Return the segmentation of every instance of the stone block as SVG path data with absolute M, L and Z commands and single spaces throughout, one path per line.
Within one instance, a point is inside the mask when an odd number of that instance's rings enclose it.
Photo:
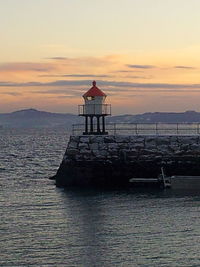
M 133 156 L 127 156 L 127 159 L 131 162 L 135 162 L 137 159 L 137 155 Z
M 146 145 L 144 147 L 147 149 L 156 149 L 157 147 L 156 142 L 149 142 L 144 144 Z
M 106 157 L 108 155 L 108 151 L 106 150 L 100 150 L 99 153 L 101 156 Z
M 95 157 L 95 160 L 102 161 L 106 160 L 105 159 L 105 157 L 100 155 L 99 155 Z
M 145 140 L 145 148 L 147 149 L 151 149 L 157 147 L 157 141 L 156 137 L 146 137 Z
M 130 150 L 135 149 L 135 143 L 131 142 L 127 145 L 129 145 L 129 148 Z
M 178 144 L 179 142 L 179 140 L 177 136 L 171 136 L 169 137 L 170 145 L 173 144 Z
M 72 141 L 71 140 L 68 144 L 68 149 L 74 149 L 78 148 L 78 142 Z
M 91 153 L 89 154 L 83 154 L 83 157 L 84 161 L 91 161 L 92 160 L 92 156 Z
M 136 141 L 138 143 L 144 143 L 145 141 L 145 137 L 141 136 L 137 136 Z
M 99 143 L 98 146 L 99 150 L 107 150 L 108 148 L 108 144 L 103 143 Z
M 156 138 L 156 142 L 157 146 L 161 146 L 164 145 L 162 146 L 167 145 L 165 146 L 169 145 L 170 141 L 170 139 L 167 135 L 166 137 L 164 136 L 160 137 L 158 137 Z
M 200 144 L 200 136 L 197 136 L 197 144 Z
M 134 147 L 135 149 L 139 150 L 144 148 L 144 143 L 136 143 Z
M 90 150 L 86 148 L 81 148 L 83 149 L 79 150 L 79 153 L 82 154 L 87 154 L 87 155 L 91 154 L 91 150 Z
M 134 148 L 130 149 L 127 153 L 138 153 L 138 150 Z
M 137 138 L 137 136 L 132 136 L 134 135 L 130 136 L 129 137 L 129 142 L 133 144 L 134 143 L 136 142 Z
M 180 137 L 179 138 L 179 143 L 182 144 L 191 144 L 198 143 L 198 141 L 196 137 L 188 136 L 182 136 Z
M 89 143 L 79 143 L 78 149 L 79 148 L 81 150 L 85 149 L 89 149 Z
M 104 136 L 91 136 L 90 141 L 92 143 L 104 143 Z
M 153 149 L 155 150 L 151 149 L 144 149 L 140 150 L 140 153 L 138 154 L 143 155 L 153 155 L 157 154 L 157 150 Z
M 118 152 L 118 150 L 116 149 L 111 149 L 113 150 L 108 150 L 108 155 L 115 155 L 119 157 Z
M 176 150 L 175 152 L 174 150 L 174 155 L 177 156 L 185 155 L 185 151 L 181 150 Z
M 79 150 L 77 149 L 67 149 L 65 156 L 74 155 L 75 155 L 79 153 Z
M 119 150 L 120 149 L 129 149 L 129 143 L 118 143 Z
M 191 144 L 190 147 L 191 150 L 199 150 L 200 152 L 200 144 L 196 144 L 198 143 L 194 144 Z
M 129 151 L 126 153 L 127 157 L 137 157 L 138 155 L 138 151 L 136 150 L 133 150 Z
M 78 144 L 79 140 L 79 136 L 70 136 L 70 141 L 68 142 L 77 142 Z
M 75 158 L 77 162 L 78 161 L 83 161 L 84 159 L 83 155 L 79 154 L 77 154 Z
M 62 161 L 63 162 L 65 163 L 69 161 L 69 156 L 65 154 Z
M 115 137 L 115 141 L 118 143 L 129 143 L 130 141 L 130 137 L 128 136 L 118 135 Z
M 89 143 L 90 141 L 90 137 L 88 136 L 81 136 L 80 138 L 80 142 L 83 143 Z
M 104 157 L 104 158 L 108 155 L 108 151 L 104 150 L 99 151 L 101 150 L 93 150 L 92 153 L 95 157 Z
M 190 148 L 190 144 L 181 144 L 180 146 L 181 150 L 188 151 Z
M 148 136 L 144 137 L 144 139 L 145 143 L 149 143 L 156 142 L 157 137 L 155 136 Z
M 168 153 L 169 151 L 170 150 L 168 145 L 160 145 L 155 148 L 159 151 Z
M 108 156 L 108 159 L 111 159 L 112 161 L 119 160 L 119 157 L 115 155 Z
M 113 149 L 117 150 L 119 148 L 117 143 L 109 143 L 108 146 L 108 150 L 113 150 Z
M 97 143 L 93 143 L 89 145 L 90 149 L 93 150 L 98 150 L 99 148 L 99 144 Z
M 115 143 L 115 136 L 104 136 L 104 142 L 107 143 Z

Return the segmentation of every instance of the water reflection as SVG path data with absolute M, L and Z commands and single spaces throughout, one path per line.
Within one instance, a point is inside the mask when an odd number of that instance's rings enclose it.
M 184 214 L 190 214 L 195 211 L 195 206 L 199 208 L 198 202 L 200 198 L 196 195 L 192 195 L 184 196 L 176 192 L 168 191 L 158 191 L 148 192 L 135 190 L 123 191 L 80 190 L 66 190 L 62 192 L 63 213 L 65 218 L 67 218 L 68 224 L 65 229 L 68 240 L 73 236 L 71 243 L 70 253 L 74 255 L 79 255 L 75 262 L 79 266 L 111 266 L 114 262 L 118 267 L 126 261 L 126 266 L 130 266 L 142 264 L 149 264 L 155 261 L 161 263 L 168 262 L 170 266 L 174 266 L 172 260 L 181 254 L 180 239 L 184 233 L 186 240 L 190 240 L 191 236 L 196 240 L 196 228 L 188 230 L 189 219 L 187 218 L 183 221 Z M 176 248 L 172 252 L 171 243 L 176 244 Z
M 106 256 L 107 247 L 106 244 L 106 235 L 107 235 L 105 227 L 106 221 L 105 222 L 106 212 L 106 201 L 103 194 L 100 192 L 89 190 L 78 190 L 68 191 L 63 192 L 63 200 L 65 208 L 65 213 L 66 217 L 71 218 L 69 227 L 73 227 L 73 235 L 77 237 L 73 245 L 76 249 L 79 255 L 79 260 L 76 264 L 86 264 L 83 266 L 99 266 L 100 263 L 103 262 Z

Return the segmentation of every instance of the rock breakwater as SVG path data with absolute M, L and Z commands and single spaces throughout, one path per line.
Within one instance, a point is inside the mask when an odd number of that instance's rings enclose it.
M 80 136 L 71 136 L 62 162 L 55 176 L 57 186 L 112 185 L 125 185 L 129 183 L 129 179 L 133 177 L 157 177 L 160 172 L 160 168 L 164 166 L 167 175 L 200 175 L 200 136 L 126 136 L 118 135 L 96 136 L 88 136 L 82 135 Z

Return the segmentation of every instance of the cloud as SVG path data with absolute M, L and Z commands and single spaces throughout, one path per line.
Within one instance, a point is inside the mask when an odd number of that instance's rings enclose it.
M 127 64 L 125 65 L 130 68 L 143 69 L 151 69 L 156 67 L 152 65 L 139 65 L 135 64 L 137 65 Z
M 6 63 L 0 64 L 0 72 L 12 72 L 29 71 L 42 72 L 46 72 L 54 69 L 55 67 L 53 65 L 42 63 L 23 62 L 12 62 L 10 63 Z
M 47 59 L 56 60 L 67 60 L 69 58 L 65 57 L 61 57 L 57 56 L 59 57 L 52 57 Z
M 84 67 L 89 66 L 93 68 L 96 67 L 104 67 L 107 65 L 116 64 L 116 62 L 118 62 L 116 57 L 109 56 L 101 57 L 80 57 L 74 58 L 64 57 L 60 57 L 56 56 L 56 57 L 47 58 L 47 59 L 54 60 L 57 65 L 58 62 L 55 61 L 59 61 L 59 65 L 60 64 L 61 64 L 63 60 L 63 64 L 68 65 L 79 67 Z
M 100 75 L 86 74 L 64 74 L 62 75 L 40 75 L 40 77 L 69 77 L 82 78 L 86 77 L 87 78 L 91 77 L 92 78 L 102 78 L 113 77 L 109 75 L 103 75 L 105 74 Z
M 143 73 L 143 71 L 135 70 L 117 70 L 112 72 L 113 73 L 132 73 L 136 72 L 139 73 Z
M 22 95 L 22 94 L 18 92 L 7 91 L 5 92 L 0 92 L 1 95 L 5 95 L 18 96 Z
M 129 78 L 134 79 L 150 79 L 154 77 L 150 76 L 133 76 L 129 75 L 131 76 L 125 76 L 122 78 L 128 78 L 131 79 Z
M 177 65 L 179 66 L 175 66 L 174 68 L 179 69 L 196 69 L 193 67 L 189 66 Z
M 160 83 L 144 83 L 124 82 L 113 81 L 101 80 L 97 81 L 97 85 L 105 87 L 105 86 L 112 87 L 119 87 L 136 88 L 159 89 L 189 89 L 191 88 L 196 89 L 200 89 L 200 84 L 180 84 Z M 55 80 L 57 81 L 49 82 L 31 82 L 19 83 L 5 82 L 1 81 L 0 83 L 0 87 L 52 87 L 50 86 L 54 87 L 75 86 L 85 86 L 90 87 L 92 81 L 90 80 Z

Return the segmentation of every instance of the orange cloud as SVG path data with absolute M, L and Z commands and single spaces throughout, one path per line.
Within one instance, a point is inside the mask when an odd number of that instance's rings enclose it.
M 180 103 L 176 105 L 172 99 L 176 99 L 188 97 L 188 109 L 192 109 L 192 105 L 197 102 L 193 96 L 200 94 L 200 86 L 198 70 L 198 66 L 184 62 L 172 62 L 163 61 L 161 65 L 157 60 L 149 59 L 145 61 L 145 59 L 131 56 L 127 58 L 120 55 L 112 55 L 103 57 L 89 57 L 69 58 L 56 56 L 42 61 L 44 62 L 17 62 L 0 64 L 0 104 L 3 110 L 7 104 L 8 108 L 16 107 L 16 109 L 30 107 L 62 112 L 72 111 L 76 112 L 77 105 L 82 103 L 82 95 L 91 85 L 91 80 L 96 79 L 100 88 L 108 94 L 108 101 L 117 107 L 115 112 L 129 110 L 133 112 L 145 110 L 153 111 L 153 108 L 172 108 L 172 102 L 175 108 L 180 108 L 185 105 Z M 161 105 L 157 102 L 164 103 Z

